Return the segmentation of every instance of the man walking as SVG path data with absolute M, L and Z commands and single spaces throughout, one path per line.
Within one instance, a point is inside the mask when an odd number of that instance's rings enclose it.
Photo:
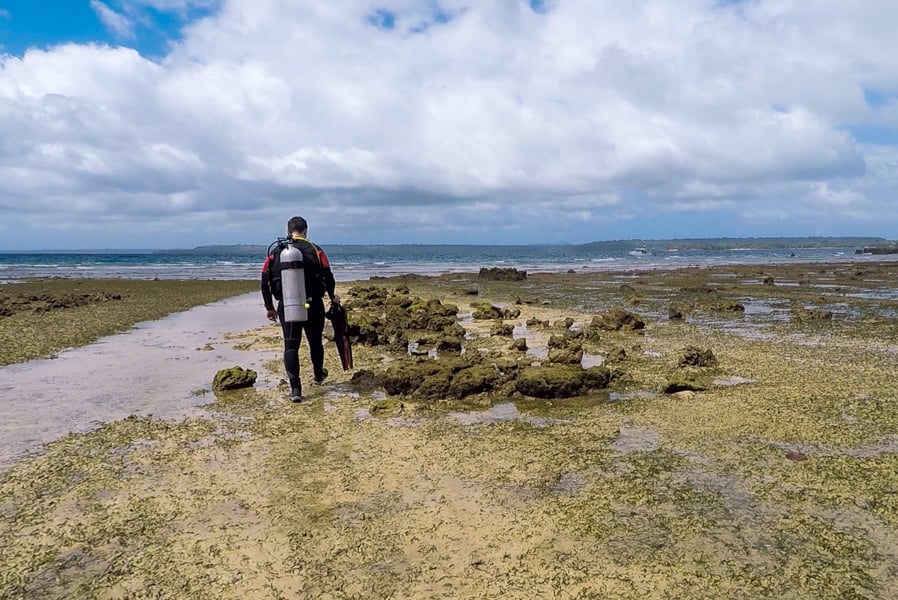
M 326 255 L 323 250 L 307 239 L 308 225 L 304 218 L 298 216 L 290 219 L 287 224 L 287 239 L 272 243 L 262 268 L 260 287 L 268 319 L 272 321 L 280 320 L 284 337 L 284 364 L 290 387 L 290 399 L 294 402 L 303 402 L 298 353 L 303 331 L 305 331 L 313 370 L 314 381 L 318 384 L 322 383 L 329 373 L 323 366 L 324 352 L 322 339 L 325 317 L 323 297 L 326 293 L 332 303 L 340 304 L 339 296 L 335 292 L 335 280 Z M 308 318 L 304 321 L 285 321 L 280 258 L 280 252 L 287 244 L 291 244 L 302 252 Z M 276 309 L 272 298 L 278 301 Z

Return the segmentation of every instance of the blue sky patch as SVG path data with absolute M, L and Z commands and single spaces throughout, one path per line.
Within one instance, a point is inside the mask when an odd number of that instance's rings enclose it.
M 165 11 L 130 3 L 130 9 L 120 0 L 106 0 L 103 4 L 127 21 L 134 35 L 123 35 L 107 28 L 89 0 L 0 0 L 0 53 L 22 56 L 29 48 L 45 49 L 67 43 L 111 45 L 132 47 L 143 55 L 151 58 L 165 56 L 172 42 L 181 39 L 181 31 L 185 25 L 213 13 L 218 7 L 204 8 L 192 7 L 183 11 Z
M 379 9 L 368 15 L 367 22 L 371 25 L 380 29 L 389 30 L 393 30 L 395 27 L 396 15 L 390 11 L 383 9 Z

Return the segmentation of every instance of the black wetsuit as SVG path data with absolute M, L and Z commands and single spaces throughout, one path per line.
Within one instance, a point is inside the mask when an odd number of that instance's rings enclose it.
M 322 337 L 325 319 L 325 312 L 323 297 L 325 292 L 332 301 L 335 294 L 335 280 L 325 252 L 304 238 L 294 238 L 295 245 L 302 251 L 305 265 L 306 289 L 309 294 L 308 320 L 303 322 L 285 322 L 279 275 L 272 272 L 272 265 L 277 263 L 272 255 L 267 256 L 262 268 L 260 287 L 266 309 L 270 310 L 274 309 L 273 298 L 278 300 L 277 311 L 284 337 L 284 363 L 291 390 L 301 390 L 300 369 L 298 352 L 304 330 L 306 334 L 314 376 L 317 382 L 324 378 L 324 353 Z

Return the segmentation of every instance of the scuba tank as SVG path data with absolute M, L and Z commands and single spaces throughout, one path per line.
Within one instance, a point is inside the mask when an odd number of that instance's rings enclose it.
M 308 320 L 308 313 L 309 303 L 306 289 L 303 256 L 302 252 L 293 244 L 288 242 L 280 252 L 280 267 L 284 316 L 284 322 L 303 322 Z

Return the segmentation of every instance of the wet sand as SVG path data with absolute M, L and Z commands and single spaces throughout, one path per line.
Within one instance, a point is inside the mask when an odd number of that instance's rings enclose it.
M 132 417 L 50 443 L 39 455 L 17 462 L 0 480 L 0 597 L 45 598 L 883 598 L 898 597 L 898 382 L 894 271 L 865 264 L 861 273 L 851 265 L 578 275 L 533 275 L 523 282 L 479 282 L 475 276 L 383 280 L 365 285 L 409 285 L 413 294 L 456 302 L 464 313 L 472 301 L 520 306 L 521 316 L 507 321 L 536 350 L 553 331 L 524 325 L 530 318 L 554 322 L 569 316 L 580 326 L 598 312 L 620 305 L 647 318 L 643 332 L 608 332 L 587 348 L 591 356 L 607 357 L 614 348 L 625 348 L 624 375 L 607 391 L 552 401 L 515 397 L 427 402 L 412 398 L 385 405 L 383 390 L 356 389 L 326 346 L 331 377 L 325 387 L 308 386 L 309 403 L 292 405 L 275 386 L 208 399 L 207 415 L 177 419 Z M 707 370 L 708 389 L 670 395 L 659 392 L 688 344 L 713 349 L 720 366 Z M 249 329 L 209 342 L 218 349 L 228 344 L 257 355 L 270 381 L 280 376 L 280 339 Z M 489 336 L 489 324 L 462 317 L 468 344 L 495 358 L 509 352 L 509 339 Z M 382 347 L 355 347 L 356 367 L 376 368 L 399 359 Z M 720 299 L 771 308 L 721 313 Z M 673 304 L 685 308 L 683 322 L 667 318 Z M 832 310 L 829 320 L 811 314 L 810 309 Z M 476 284 L 479 297 L 465 295 Z
M 204 402 L 201 396 L 210 391 L 212 376 L 224 365 L 239 364 L 255 370 L 262 375 L 257 385 L 261 388 L 272 387 L 278 382 L 262 368 L 263 356 L 257 352 L 237 350 L 221 338 L 227 333 L 265 327 L 266 321 L 258 293 L 240 296 L 177 313 L 159 320 L 139 323 L 129 332 L 106 337 L 90 345 L 61 352 L 55 357 L 0 367 L 0 474 L 24 456 L 34 453 L 44 444 L 70 433 L 86 433 L 103 424 L 134 415 L 170 419 L 205 414 L 196 407 Z M 269 326 L 273 335 L 278 335 L 277 327 Z

